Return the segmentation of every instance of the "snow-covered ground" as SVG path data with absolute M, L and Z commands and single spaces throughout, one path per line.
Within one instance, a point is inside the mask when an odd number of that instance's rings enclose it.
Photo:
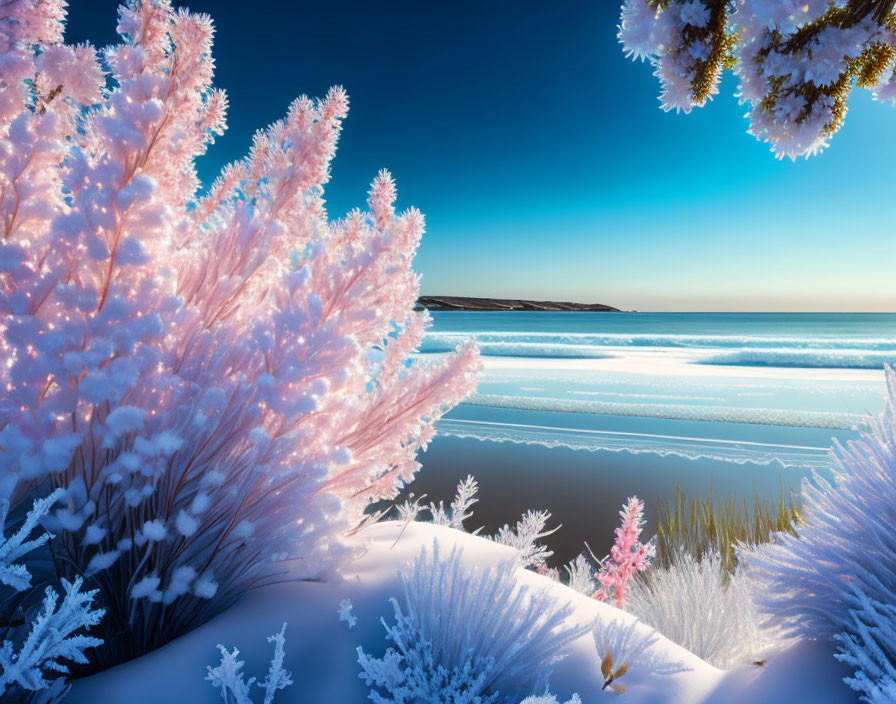
M 368 652 L 381 653 L 386 647 L 381 619 L 393 620 L 389 597 L 402 597 L 398 575 L 424 548 L 431 549 L 434 539 L 446 555 L 454 545 L 462 547 L 464 560 L 487 568 L 512 557 L 512 549 L 481 538 L 432 524 L 387 522 L 366 528 L 360 536 L 370 545 L 365 555 L 351 565 L 341 583 L 287 582 L 255 590 L 219 617 L 157 651 L 74 684 L 68 704 L 103 704 L 127 700 L 129 704 L 191 703 L 210 704 L 220 701 L 219 693 L 204 680 L 207 666 L 218 664 L 217 644 L 238 648 L 248 676 L 264 677 L 273 648 L 266 639 L 288 621 L 285 666 L 292 671 L 294 684 L 277 695 L 276 704 L 360 704 L 367 701 L 368 690 L 359 676 L 356 648 L 360 645 Z M 602 690 L 601 658 L 590 635 L 583 636 L 567 647 L 564 660 L 555 666 L 550 688 L 564 701 L 576 691 L 585 704 L 620 696 L 631 704 L 847 704 L 858 700 L 841 680 L 850 670 L 833 659 L 830 648 L 820 643 L 800 642 L 784 651 L 768 655 L 766 666 L 749 665 L 724 672 L 662 637 L 656 646 L 662 657 L 683 662 L 689 671 L 662 677 L 634 666 L 622 679 L 628 689 L 621 695 Z M 571 619 L 580 624 L 632 617 L 528 570 L 519 570 L 519 579 L 537 589 L 549 589 L 557 599 L 574 607 Z M 339 603 L 350 598 L 358 624 L 352 629 L 338 618 Z

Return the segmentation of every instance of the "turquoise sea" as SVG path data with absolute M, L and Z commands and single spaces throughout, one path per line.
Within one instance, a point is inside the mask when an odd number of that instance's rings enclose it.
M 755 488 L 764 497 L 795 489 L 814 472 L 831 477 L 831 443 L 854 440 L 872 415 L 882 411 L 886 391 L 884 365 L 896 362 L 896 314 L 645 313 L 437 312 L 420 352 L 425 356 L 446 353 L 462 340 L 472 338 L 480 345 L 484 363 L 477 393 L 439 422 L 439 434 L 421 458 L 423 468 L 410 490 L 429 499 L 450 500 L 456 480 L 473 473 L 480 483 L 480 500 L 472 522 L 491 530 L 517 519 L 526 508 L 548 509 L 561 529 L 549 539 L 558 563 L 576 556 L 586 541 L 598 553 L 609 545 L 618 507 L 632 493 L 647 500 L 651 530 L 656 509 L 679 485 L 690 494 L 751 497 Z

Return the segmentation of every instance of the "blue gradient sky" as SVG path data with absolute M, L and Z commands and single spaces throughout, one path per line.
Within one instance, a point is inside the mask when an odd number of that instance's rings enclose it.
M 280 117 L 296 94 L 322 95 L 333 83 L 345 85 L 353 102 L 327 191 L 331 215 L 339 215 L 364 201 L 367 185 L 380 167 L 388 167 L 397 179 L 401 206 L 416 205 L 427 215 L 428 230 L 417 259 L 425 293 L 580 300 L 639 310 L 896 310 L 893 165 L 896 161 L 896 110 L 873 102 L 865 90 L 854 94 L 845 126 L 822 156 L 795 163 L 776 161 L 764 146 L 746 134 L 745 109 L 736 103 L 730 78 L 711 105 L 688 116 L 660 112 L 656 84 L 649 67 L 625 60 L 616 39 L 618 0 L 570 0 L 559 4 L 514 0 L 419 2 L 410 1 L 300 3 L 271 0 L 256 5 L 222 0 L 192 0 L 187 6 L 211 13 L 216 22 L 218 82 L 231 96 L 230 128 L 200 165 L 203 178 L 210 180 L 222 164 L 246 153 L 254 130 Z M 106 44 L 115 40 L 115 0 L 75 0 L 70 11 L 69 40 Z

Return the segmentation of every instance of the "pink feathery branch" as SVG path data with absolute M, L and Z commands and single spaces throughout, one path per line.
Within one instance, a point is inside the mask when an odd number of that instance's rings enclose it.
M 602 562 L 601 567 L 595 576 L 600 586 L 592 596 L 598 600 L 607 602 L 612 599 L 615 606 L 620 609 L 624 608 L 626 594 L 631 579 L 639 572 L 647 568 L 655 552 L 654 542 L 640 543 L 640 536 L 644 522 L 644 502 L 634 496 L 629 499 L 620 512 L 622 523 L 615 531 L 615 542 L 608 557 Z

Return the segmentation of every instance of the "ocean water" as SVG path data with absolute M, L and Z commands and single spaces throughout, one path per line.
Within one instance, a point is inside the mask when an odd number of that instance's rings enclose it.
M 444 354 L 466 338 L 478 341 L 484 364 L 476 394 L 438 423 L 439 434 L 422 457 L 423 468 L 409 491 L 437 500 L 450 500 L 455 482 L 471 472 L 482 486 L 474 522 L 490 530 L 514 520 L 527 508 L 549 509 L 563 528 L 550 538 L 557 563 L 576 556 L 586 541 L 597 553 L 609 547 L 618 508 L 628 495 L 636 494 L 648 502 L 648 531 L 655 527 L 656 508 L 680 486 L 693 495 L 752 496 L 754 490 L 767 497 L 795 490 L 815 472 L 829 477 L 835 464 L 830 445 L 855 439 L 872 415 L 882 411 L 885 394 L 884 364 L 896 362 L 896 314 L 826 314 L 437 312 L 420 350 L 423 356 Z

